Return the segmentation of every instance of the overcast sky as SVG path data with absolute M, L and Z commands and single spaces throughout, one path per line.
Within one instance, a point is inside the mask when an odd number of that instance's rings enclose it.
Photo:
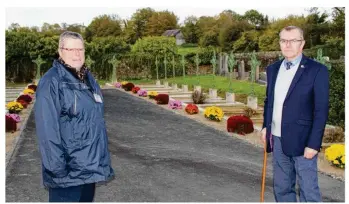
M 5 21 L 5 27 L 7 28 L 13 23 L 17 23 L 23 26 L 42 26 L 44 22 L 51 24 L 57 23 L 60 24 L 64 22 L 68 24 L 78 23 L 79 24 L 89 25 L 93 18 L 103 14 L 116 14 L 123 19 L 129 19 L 136 10 L 140 8 L 145 8 L 144 7 L 101 7 L 97 8 L 87 7 L 74 8 L 70 7 L 57 7 L 59 8 L 47 7 L 6 8 Z M 255 9 L 264 15 L 268 15 L 269 19 L 274 18 L 283 18 L 289 15 L 307 15 L 309 7 L 297 7 L 261 8 L 236 8 L 232 7 L 218 8 L 208 8 L 182 7 L 161 7 L 149 6 L 157 11 L 168 10 L 174 12 L 179 18 L 179 23 L 183 23 L 186 17 L 192 15 L 199 17 L 202 16 L 213 16 L 218 14 L 225 9 L 229 9 L 243 15 L 247 10 Z M 330 12 L 331 8 L 320 7 L 319 11 L 326 11 Z

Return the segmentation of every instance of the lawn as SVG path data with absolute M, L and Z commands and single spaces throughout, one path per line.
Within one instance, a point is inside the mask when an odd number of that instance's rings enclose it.
M 194 85 L 197 85 L 198 80 L 201 87 L 204 92 L 208 92 L 209 88 L 213 88 L 213 84 L 217 90 L 217 95 L 225 99 L 225 92 L 229 91 L 229 78 L 220 76 L 215 76 L 215 80 L 213 81 L 213 75 L 202 75 L 197 77 L 195 76 L 186 76 L 185 78 L 181 77 L 169 78 L 166 80 L 170 83 L 177 83 L 179 86 L 183 84 L 187 84 L 189 86 L 189 90 L 193 90 Z M 235 94 L 236 100 L 240 102 L 247 103 L 247 97 L 251 90 L 251 83 L 247 81 L 233 80 L 232 83 L 232 89 Z M 258 102 L 259 106 L 262 106 L 264 102 L 265 92 L 266 87 L 255 83 L 255 93 L 258 98 Z M 146 80 L 127 80 L 130 82 L 137 84 L 155 84 L 155 80 L 144 79 Z M 165 79 L 161 79 L 162 85 Z

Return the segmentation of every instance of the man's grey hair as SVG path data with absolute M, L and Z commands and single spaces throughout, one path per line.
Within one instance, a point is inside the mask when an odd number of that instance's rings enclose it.
M 279 36 L 280 38 L 281 36 L 281 32 L 285 30 L 286 31 L 288 31 L 295 30 L 295 29 L 299 31 L 300 35 L 302 40 L 304 40 L 304 34 L 302 33 L 304 33 L 302 29 L 300 27 L 294 26 L 288 26 L 284 28 L 280 31 Z
M 81 34 L 74 32 L 70 31 L 66 31 L 64 32 L 60 35 L 59 42 L 59 49 L 63 47 L 64 43 L 65 40 L 68 39 L 77 39 L 81 40 L 84 45 L 84 41 L 82 36 L 81 35 Z

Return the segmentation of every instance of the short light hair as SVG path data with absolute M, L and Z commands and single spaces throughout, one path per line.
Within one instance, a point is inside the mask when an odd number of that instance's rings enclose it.
M 303 30 L 299 27 L 295 26 L 288 26 L 284 28 L 280 31 L 279 36 L 280 38 L 281 36 L 281 32 L 285 30 L 286 31 L 288 31 L 295 30 L 295 29 L 299 31 L 300 35 L 302 40 L 304 40 L 304 34 Z
M 77 39 L 81 40 L 84 45 L 84 41 L 82 36 L 81 35 L 81 34 L 74 32 L 70 31 L 66 31 L 64 32 L 60 35 L 58 49 L 59 47 L 59 49 L 63 47 L 64 43 L 65 40 L 68 39 Z

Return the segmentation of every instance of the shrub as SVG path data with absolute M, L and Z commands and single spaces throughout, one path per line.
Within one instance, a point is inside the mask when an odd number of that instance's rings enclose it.
M 228 118 L 227 123 L 227 130 L 228 132 L 232 132 L 244 135 L 247 134 L 252 133 L 254 130 L 253 124 L 252 120 L 248 117 L 243 115 L 239 115 L 237 116 L 232 116 Z
M 248 117 L 249 118 L 250 118 L 254 115 L 256 114 L 256 110 L 253 109 L 249 107 L 245 107 L 244 110 L 244 116 Z
M 155 99 L 157 102 L 157 104 L 168 104 L 169 100 L 169 95 L 167 94 L 158 94 L 155 98 Z
M 205 101 L 207 97 L 207 96 L 203 94 L 204 93 L 197 90 L 195 90 L 192 94 L 192 99 L 195 105 L 196 104 L 203 104 Z
M 330 72 L 329 70 L 330 78 L 330 82 L 329 103 L 329 109 L 328 124 L 335 125 L 339 126 L 345 130 L 345 124 L 344 126 L 345 116 L 345 80 L 344 82 L 345 76 L 345 69 L 344 62 L 339 61 L 337 62 L 331 62 L 332 66 Z

